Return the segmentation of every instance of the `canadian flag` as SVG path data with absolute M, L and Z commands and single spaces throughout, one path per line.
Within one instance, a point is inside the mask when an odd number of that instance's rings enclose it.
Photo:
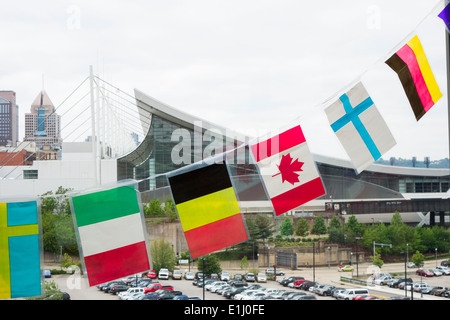
M 267 193 L 272 203 L 275 213 L 277 216 L 323 195 L 326 194 L 325 189 L 312 156 L 307 145 L 306 140 L 300 126 L 295 127 L 257 143 L 251 145 L 252 154 L 257 165 Z

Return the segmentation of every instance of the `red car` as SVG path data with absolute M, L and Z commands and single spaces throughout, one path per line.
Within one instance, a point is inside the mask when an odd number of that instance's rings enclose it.
M 156 279 L 157 275 L 155 271 L 156 270 L 150 270 L 149 272 L 148 270 L 147 277 L 147 278 L 154 279 Z
M 416 272 L 417 275 L 421 275 L 427 277 L 433 277 L 434 275 L 435 274 L 431 271 L 427 269 L 418 269 Z

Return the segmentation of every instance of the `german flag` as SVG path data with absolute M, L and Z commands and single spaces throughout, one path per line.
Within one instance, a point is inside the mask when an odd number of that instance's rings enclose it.
M 407 43 L 386 61 L 386 64 L 397 73 L 415 115 L 417 121 L 429 111 L 430 109 L 442 96 L 421 43 L 417 35 Z
M 210 253 L 248 240 L 248 235 L 232 184 L 225 164 L 212 164 L 191 171 L 168 177 L 171 190 L 178 214 L 186 239 L 192 259 L 205 255 Z

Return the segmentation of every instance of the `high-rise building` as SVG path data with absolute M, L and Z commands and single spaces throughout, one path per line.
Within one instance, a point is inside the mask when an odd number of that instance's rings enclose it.
M 0 91 L 0 146 L 9 146 L 16 147 L 18 139 L 18 127 L 19 117 L 18 107 L 16 104 L 16 93 L 13 91 Z
M 62 140 L 60 134 L 61 128 L 61 120 L 59 115 L 55 113 L 55 108 L 47 94 L 43 89 L 36 97 L 31 106 L 30 113 L 25 113 L 25 134 L 24 141 L 31 141 L 35 142 L 37 147 L 41 149 L 45 146 L 49 147 L 52 149 L 57 150 L 61 148 Z

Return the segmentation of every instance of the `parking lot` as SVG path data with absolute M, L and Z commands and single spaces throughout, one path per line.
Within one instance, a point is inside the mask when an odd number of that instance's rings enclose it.
M 352 278 L 352 272 L 341 272 L 337 271 L 336 267 L 321 267 L 319 268 L 302 268 L 297 270 L 281 269 L 285 272 L 285 276 L 277 276 L 277 280 L 286 276 L 300 276 L 317 283 L 330 285 L 346 289 L 351 288 L 367 288 L 371 296 L 383 299 L 394 297 L 405 297 L 405 291 L 395 288 L 390 288 L 386 286 L 363 286 L 357 283 L 344 282 L 341 277 L 348 278 Z M 94 287 L 88 287 L 86 279 L 77 274 L 73 275 L 56 275 L 46 280 L 54 280 L 58 285 L 61 291 L 68 292 L 73 300 L 119 300 L 118 296 L 109 293 L 105 293 Z M 161 284 L 173 286 L 174 290 L 180 291 L 185 295 L 202 299 L 204 294 L 205 300 L 227 300 L 226 298 L 218 294 L 210 292 L 192 284 L 192 280 L 174 280 L 170 278 L 169 280 L 158 280 Z M 421 277 L 415 274 L 416 268 L 407 269 L 408 277 L 412 278 L 413 282 L 423 281 L 432 286 L 437 286 L 450 287 L 450 275 L 445 275 L 437 277 Z M 397 264 L 388 264 L 382 267 L 381 272 L 386 272 L 395 275 L 404 272 L 404 264 L 401 263 Z M 359 279 L 365 280 L 370 272 L 368 264 L 361 264 L 353 269 L 353 276 L 359 275 Z M 254 282 L 264 288 L 270 288 L 294 291 L 299 289 L 292 288 L 282 285 L 276 281 L 268 281 L 264 283 Z M 432 296 L 426 294 L 422 295 L 417 292 L 413 292 L 413 299 L 434 300 L 448 300 L 448 298 Z M 315 294 L 317 300 L 335 300 L 335 298 L 326 296 L 320 296 Z M 424 268 L 434 268 L 435 262 L 427 262 Z M 246 273 L 239 270 L 228 270 L 232 275 L 237 273 L 241 274 Z M 406 292 L 407 297 L 411 298 L 411 291 Z

